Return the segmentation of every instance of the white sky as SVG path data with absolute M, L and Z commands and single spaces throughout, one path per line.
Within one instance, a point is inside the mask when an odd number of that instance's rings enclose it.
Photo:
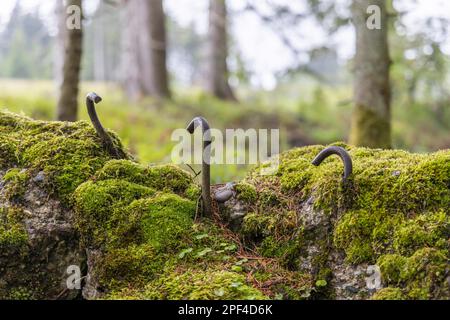
M 300 57 L 294 57 L 291 51 L 284 46 L 275 32 L 263 23 L 252 13 L 234 14 L 230 29 L 234 40 L 242 54 L 247 66 L 255 75 L 254 84 L 269 88 L 275 84 L 274 74 L 294 64 Z M 344 60 L 350 58 L 354 52 L 354 36 L 352 28 L 346 28 L 340 31 L 332 40 L 328 39 L 318 26 L 312 21 L 308 21 L 302 24 L 297 43 L 298 47 L 306 49 L 317 45 L 324 44 L 334 45 L 337 49 L 340 58 Z M 450 0 L 397 0 L 396 9 L 402 11 L 407 9 L 408 13 L 403 20 L 409 31 L 414 32 L 420 31 L 428 17 L 440 17 L 450 19 Z M 166 11 L 180 24 L 186 26 L 193 22 L 199 32 L 207 32 L 207 14 L 208 0 L 164 0 Z M 24 9 L 32 11 L 39 9 L 41 16 L 48 21 L 52 21 L 53 7 L 54 1 L 45 0 L 21 0 Z M 16 0 L 0 0 L 0 28 L 7 22 Z M 242 0 L 228 0 L 229 9 L 235 12 L 242 8 Z M 99 0 L 84 1 L 88 11 L 92 10 Z M 446 39 L 445 51 L 450 55 L 450 39 Z M 284 4 L 288 3 L 295 6 L 295 2 L 287 0 L 272 0 Z M 332 43 L 325 43 L 326 39 Z M 337 0 L 342 2 L 347 0 Z

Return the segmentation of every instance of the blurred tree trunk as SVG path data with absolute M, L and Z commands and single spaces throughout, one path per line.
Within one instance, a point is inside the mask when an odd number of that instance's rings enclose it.
M 78 98 L 79 86 L 80 67 L 82 52 L 82 28 L 77 28 L 69 29 L 65 23 L 59 23 L 59 33 L 64 36 L 59 37 L 64 43 L 65 50 L 64 55 L 62 82 L 60 88 L 60 93 L 57 108 L 57 119 L 61 121 L 77 121 Z M 62 13 L 65 21 L 68 17 L 67 8 L 74 5 L 82 9 L 82 0 L 67 0 L 65 8 Z
M 162 0 L 144 1 L 146 7 L 143 11 L 144 15 L 144 25 L 149 26 L 148 35 L 143 38 L 143 42 L 142 44 L 144 52 L 147 50 L 151 53 L 148 55 L 142 55 L 147 59 L 144 59 L 144 63 L 149 63 L 149 69 L 153 71 L 149 74 L 150 78 L 148 82 L 150 92 L 155 96 L 162 98 L 166 98 L 170 97 L 166 59 L 167 45 L 166 36 L 165 13 L 164 15 Z
M 209 15 L 208 49 L 207 73 L 206 86 L 206 91 L 220 99 L 229 100 L 236 100 L 235 96 L 229 84 L 228 79 L 229 73 L 227 63 L 228 50 L 227 39 L 227 12 L 225 0 L 210 0 Z
M 55 10 L 54 12 L 57 23 L 57 34 L 54 48 L 53 71 L 53 75 L 55 82 L 56 90 L 60 90 L 62 83 L 63 78 L 64 58 L 65 45 L 66 27 L 66 21 L 65 8 L 64 1 L 55 1 Z
M 122 4 L 124 8 L 122 18 L 121 16 L 122 21 L 123 31 L 122 40 L 123 52 L 121 60 L 122 60 L 121 65 L 123 77 L 122 82 L 128 97 L 136 101 L 140 96 L 144 95 L 141 78 L 141 73 L 148 72 L 148 70 L 140 70 L 139 47 L 140 24 L 139 13 L 140 13 L 139 6 L 139 1 L 135 0 L 123 0 Z
M 391 148 L 391 119 L 390 100 L 391 96 L 389 75 L 390 63 L 388 44 L 388 26 L 385 0 L 354 0 L 352 6 L 352 15 L 356 33 L 356 52 L 354 60 L 354 109 L 352 119 L 352 125 L 350 137 L 350 142 L 355 145 L 376 148 Z M 377 5 L 380 9 L 380 28 L 370 29 L 366 23 L 371 14 L 366 12 L 369 5 Z
M 170 98 L 166 57 L 167 51 L 165 16 L 163 9 L 162 0 L 124 0 L 125 12 L 123 24 L 124 28 L 124 35 L 123 39 L 124 45 L 123 65 L 124 71 L 124 83 L 127 94 L 133 99 L 137 99 L 142 96 L 149 95 L 161 98 Z

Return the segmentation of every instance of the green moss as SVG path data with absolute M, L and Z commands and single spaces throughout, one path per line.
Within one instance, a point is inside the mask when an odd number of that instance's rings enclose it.
M 377 253 L 383 252 L 392 245 L 392 240 L 395 228 L 404 220 L 403 215 L 396 213 L 390 213 L 382 209 L 374 212 L 366 210 L 347 211 L 341 218 L 334 231 L 334 242 L 337 247 L 343 249 L 347 253 L 346 260 L 351 263 L 373 262 Z
M 163 247 L 166 251 L 172 249 L 176 249 L 190 230 L 193 223 L 193 219 L 195 212 L 195 203 L 189 200 L 180 198 L 179 196 L 171 194 L 163 194 L 151 199 L 144 199 L 133 202 L 127 209 L 131 212 L 141 215 L 140 220 L 140 224 L 142 229 L 143 241 L 152 245 L 156 248 Z
M 239 199 L 250 203 L 251 202 L 256 201 L 257 197 L 257 195 L 255 187 L 247 183 L 243 182 L 236 184 L 235 189 L 237 194 L 237 198 Z
M 373 295 L 372 299 L 375 300 L 405 300 L 405 298 L 406 298 L 402 292 L 402 290 L 398 288 L 393 288 L 387 287 L 389 288 L 383 288 L 378 291 Z
M 423 248 L 416 251 L 413 255 L 409 257 L 393 254 L 381 256 L 378 261 L 384 282 L 390 286 L 395 286 L 401 288 L 406 297 L 410 299 L 419 299 L 442 298 L 448 297 L 450 292 L 446 280 L 449 265 L 448 250 L 439 250 L 431 248 Z
M 28 235 L 25 229 L 25 225 L 23 221 L 25 217 L 23 210 L 16 208 L 0 208 L 0 249 L 4 250 L 11 249 L 19 249 L 25 247 L 28 241 Z
M 112 249 L 99 259 L 94 272 L 97 276 L 101 285 L 107 288 L 115 288 L 127 285 L 131 283 L 138 284 L 142 284 L 151 279 L 160 272 L 164 264 L 164 258 L 167 255 L 157 254 L 153 246 L 145 244 L 141 245 L 133 244 L 125 248 Z
M 239 245 L 220 228 L 209 221 L 194 222 L 196 202 L 189 199 L 186 190 L 195 189 L 189 185 L 177 190 L 180 194 L 154 191 L 158 187 L 145 177 L 146 172 L 143 168 L 125 161 L 110 161 L 96 174 L 94 178 L 78 187 L 74 194 L 77 224 L 84 244 L 99 249 L 102 253 L 96 259 L 95 268 L 92 272 L 96 275 L 108 299 L 175 299 L 179 298 L 198 299 L 204 298 L 227 299 L 248 299 L 265 297 L 257 287 L 257 283 L 248 283 L 246 277 L 252 268 L 245 259 L 240 259 L 237 255 Z M 285 284 L 279 284 L 270 291 L 290 297 L 303 295 L 308 284 L 300 277 L 289 276 L 296 281 L 286 280 Z M 279 277 L 287 272 L 278 266 L 267 271 L 271 277 Z M 171 186 L 170 177 L 166 185 Z
M 21 200 L 26 190 L 26 184 L 29 178 L 28 174 L 26 170 L 21 170 L 17 168 L 14 168 L 7 171 L 4 176 L 3 179 L 6 184 L 5 187 L 5 195 L 8 200 L 12 202 L 17 202 Z
M 318 167 L 312 166 L 311 161 L 323 148 L 322 146 L 311 146 L 290 151 L 280 156 L 280 166 L 276 176 L 259 176 L 257 168 L 250 173 L 246 181 L 258 190 L 262 187 L 269 185 L 273 192 L 277 192 L 279 184 L 283 195 L 295 194 L 301 201 L 314 194 L 316 208 L 326 210 L 332 208 L 350 206 L 355 209 L 380 210 L 395 210 L 407 213 L 413 211 L 434 210 L 446 207 L 450 204 L 450 196 L 448 188 L 450 181 L 450 153 L 443 151 L 432 154 L 411 154 L 405 151 L 393 150 L 374 150 L 363 148 L 345 147 L 349 152 L 354 162 L 353 188 L 343 189 L 340 182 L 343 169 L 342 162 L 337 156 L 329 157 Z M 349 195 L 352 199 L 352 203 L 345 203 Z
M 280 241 L 271 236 L 264 238 L 259 247 L 258 251 L 263 257 L 272 258 L 277 258 L 277 259 L 281 265 L 289 270 L 296 270 L 298 263 L 298 259 L 302 250 L 301 250 L 303 243 L 301 237 L 296 238 L 289 241 Z
M 370 244 L 371 233 L 375 226 L 376 220 L 373 214 L 363 210 L 360 211 L 352 211 L 348 212 L 343 216 L 334 233 L 334 241 L 337 247 L 345 249 L 347 254 L 347 261 L 355 263 L 363 262 L 372 257 L 373 253 Z
M 112 160 L 105 164 L 103 168 L 96 173 L 96 180 L 119 179 L 138 184 L 160 191 L 167 192 L 173 192 L 185 196 L 194 197 L 199 194 L 197 186 L 193 183 L 192 176 L 188 173 L 173 165 L 147 166 L 143 166 L 133 162 L 125 160 Z
M 102 147 L 100 140 L 91 125 L 84 121 L 72 123 L 64 122 L 49 122 L 37 121 L 21 116 L 5 112 L 0 112 L 0 154 L 2 155 L 1 166 L 7 168 L 16 167 L 20 170 L 26 168 L 30 177 L 42 171 L 46 178 L 45 182 L 48 192 L 60 198 L 65 204 L 69 204 L 71 194 L 80 184 L 88 179 L 110 159 L 109 154 Z M 121 142 L 111 133 L 115 143 L 121 148 Z
M 397 254 L 389 254 L 381 256 L 378 260 L 377 264 L 380 268 L 381 273 L 384 281 L 388 284 L 393 285 L 398 285 L 401 279 L 400 275 L 405 264 L 407 258 Z
M 400 275 L 402 281 L 408 292 L 408 296 L 413 299 L 429 299 L 433 297 L 437 298 L 442 297 L 448 297 L 450 293 L 446 278 L 450 261 L 448 257 L 448 250 L 438 250 L 430 248 L 422 248 L 424 249 L 417 250 L 411 257 L 407 259 Z
M 84 244 L 99 249 L 103 252 L 97 259 L 95 273 L 106 291 L 112 298 L 125 287 L 141 292 L 146 284 L 154 282 L 172 272 L 191 266 L 208 268 L 219 264 L 223 270 L 230 269 L 237 260 L 234 256 L 237 246 L 224 238 L 223 232 L 212 224 L 205 222 L 195 225 L 193 220 L 196 210 L 196 202 L 187 198 L 192 190 L 197 190 L 197 186 L 186 173 L 172 166 L 145 167 L 126 161 L 114 161 L 107 162 L 105 167 L 98 171 L 93 179 L 79 186 L 74 194 L 76 213 L 76 220 Z M 156 192 L 155 190 L 167 190 L 164 192 Z M 125 298 L 122 292 L 119 298 Z
M 156 299 L 183 300 L 244 300 L 265 299 L 266 297 L 258 290 L 248 285 L 243 275 L 234 272 L 209 270 L 205 271 L 198 271 L 191 270 L 181 273 L 175 272 L 164 276 L 149 284 L 141 295 L 143 298 Z
M 446 249 L 448 246 L 447 240 L 450 236 L 450 217 L 443 210 L 433 213 L 420 214 L 416 218 L 405 221 L 396 228 L 394 235 L 394 239 L 393 246 L 398 253 L 408 255 L 413 253 L 418 249 L 424 247 L 430 247 Z
M 8 294 L 5 298 L 8 300 L 29 300 L 33 298 L 33 292 L 31 292 L 28 288 L 22 287 L 16 287 L 18 288 L 13 288 L 10 290 L 9 290 Z
M 83 184 L 77 189 L 74 196 L 74 200 L 76 209 L 76 225 L 83 235 L 82 239 L 84 243 L 93 246 L 97 246 L 121 241 L 126 243 L 140 236 L 136 231 L 140 216 L 136 213 L 125 209 L 132 201 L 145 197 L 155 195 L 155 191 L 147 187 L 121 180 L 113 179 L 95 182 L 90 181 Z
M 276 216 L 265 215 L 254 213 L 248 213 L 244 218 L 242 227 L 241 234 L 250 238 L 259 238 L 264 237 L 270 235 L 273 229 L 276 222 Z
M 18 145 L 20 141 L 16 139 L 14 139 L 9 136 L 8 136 L 1 134 L 0 137 L 0 166 L 1 168 L 5 168 L 11 166 L 13 166 L 18 163 L 18 159 L 16 155 L 17 145 Z

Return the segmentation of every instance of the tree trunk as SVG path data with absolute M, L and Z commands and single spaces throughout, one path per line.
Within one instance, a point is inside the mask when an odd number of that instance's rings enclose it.
M 60 90 L 60 94 L 57 106 L 57 119 L 61 121 L 76 121 L 77 119 L 78 100 L 80 67 L 82 52 L 82 28 L 77 28 L 71 29 L 67 28 L 66 24 L 60 24 L 60 28 L 59 32 L 64 35 L 64 46 L 65 50 L 63 68 L 63 76 Z M 75 5 L 82 9 L 82 0 L 67 0 L 65 8 L 63 12 L 64 17 L 67 17 L 66 9 L 70 6 Z
M 208 49 L 208 58 L 206 91 L 219 99 L 228 100 L 236 100 L 228 81 L 229 73 L 227 63 L 228 50 L 227 43 L 227 12 L 225 0 L 210 0 L 209 15 Z
M 147 61 L 150 63 L 149 69 L 151 69 L 149 83 L 150 87 L 149 89 L 153 96 L 164 98 L 170 97 L 168 82 L 168 75 L 166 61 L 167 44 L 166 37 L 165 14 L 164 15 L 162 0 L 152 0 L 148 1 L 144 1 L 147 9 L 143 11 L 144 15 L 144 25 L 149 26 L 148 35 L 143 38 L 142 49 L 144 54 L 148 49 L 151 55 L 142 55 L 151 60 Z
M 170 98 L 166 57 L 167 48 L 165 18 L 162 4 L 162 0 L 123 0 L 125 7 L 124 24 L 124 53 L 123 60 L 125 89 L 130 98 L 135 99 L 145 95 L 149 95 L 160 98 Z
M 57 22 L 57 34 L 54 48 L 53 65 L 53 72 L 54 82 L 56 86 L 55 88 L 58 92 L 62 84 L 63 79 L 64 59 L 65 46 L 66 28 L 66 23 L 65 6 L 63 1 L 56 1 L 55 4 L 55 12 L 54 10 L 55 19 Z
M 385 0 L 354 0 L 352 7 L 353 22 L 356 30 L 356 54 L 354 60 L 354 109 L 352 119 L 352 125 L 350 137 L 350 142 L 355 145 L 376 148 L 391 148 L 391 129 L 390 88 L 389 74 L 390 64 L 388 45 L 388 26 Z M 380 29 L 370 29 L 367 24 L 367 20 L 371 14 L 367 13 L 367 9 L 371 4 L 380 7 Z

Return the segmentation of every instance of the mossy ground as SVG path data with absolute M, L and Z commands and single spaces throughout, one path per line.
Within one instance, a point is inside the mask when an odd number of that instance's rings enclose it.
M 348 150 L 353 160 L 353 175 L 345 187 L 341 181 L 343 166 L 339 157 L 330 157 L 319 167 L 312 166 L 311 161 L 324 147 L 313 146 L 291 150 L 281 155 L 281 163 L 277 174 L 273 176 L 261 176 L 258 167 L 248 175 L 247 179 L 237 186 L 238 198 L 247 203 L 251 212 L 245 217 L 242 232 L 252 242 L 259 253 L 267 257 L 277 258 L 287 266 L 294 266 L 301 253 L 301 243 L 312 235 L 303 230 L 303 223 L 297 214 L 303 204 L 313 198 L 315 210 L 325 212 L 333 221 L 332 240 L 320 247 L 326 253 L 326 246 L 345 251 L 347 264 L 380 263 L 384 284 L 392 288 L 383 291 L 383 297 L 395 290 L 396 296 L 415 299 L 450 298 L 449 286 L 446 282 L 449 274 L 450 242 L 450 151 L 445 150 L 430 154 L 412 154 L 404 151 L 357 148 L 340 143 L 335 143 Z M 326 269 L 326 265 L 319 261 L 318 270 Z M 317 275 L 319 282 L 322 277 Z

